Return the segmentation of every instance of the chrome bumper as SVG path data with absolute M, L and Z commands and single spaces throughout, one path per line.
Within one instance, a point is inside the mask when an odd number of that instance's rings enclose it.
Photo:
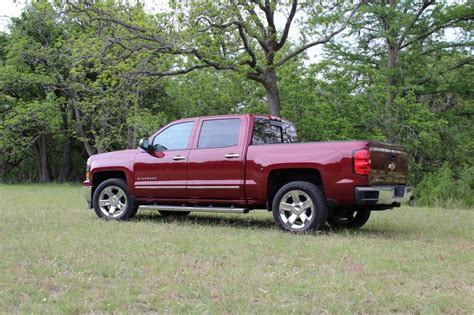
M 358 205 L 399 205 L 407 202 L 411 199 L 413 192 L 413 186 L 395 185 L 393 186 L 381 186 L 359 187 L 355 187 L 355 193 L 356 201 Z
M 92 186 L 83 186 L 83 195 L 85 199 L 87 202 L 89 208 L 92 208 Z

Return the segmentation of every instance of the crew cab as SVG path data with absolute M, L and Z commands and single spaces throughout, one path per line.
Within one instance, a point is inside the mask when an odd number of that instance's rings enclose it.
M 138 210 L 158 210 L 161 215 L 184 216 L 193 211 L 202 212 L 245 213 L 255 209 L 265 209 L 271 211 L 278 226 L 286 231 L 303 232 L 318 229 L 327 223 L 335 228 L 359 228 L 367 222 L 372 211 L 391 209 L 409 200 L 412 194 L 412 187 L 407 186 L 408 158 L 406 150 L 398 145 L 363 140 L 299 143 L 294 125 L 289 122 L 273 116 L 243 114 L 232 115 L 188 118 L 172 122 L 149 137 L 141 140 L 138 148 L 92 155 L 87 162 L 87 177 L 83 184 L 87 201 L 98 217 L 117 220 L 126 220 L 134 217 Z

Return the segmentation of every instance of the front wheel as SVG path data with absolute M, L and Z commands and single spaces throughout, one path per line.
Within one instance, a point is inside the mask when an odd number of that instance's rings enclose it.
M 363 226 L 369 220 L 371 212 L 370 210 L 360 210 L 356 211 L 346 212 L 332 214 L 328 219 L 328 223 L 332 228 L 341 229 L 357 229 Z
M 305 232 L 312 231 L 324 226 L 328 214 L 328 210 L 324 194 L 320 188 L 312 183 L 301 181 L 293 181 L 282 186 L 275 195 L 272 205 L 272 210 L 274 218 L 279 227 L 286 231 L 295 232 Z
M 135 216 L 138 208 L 137 204 L 129 194 L 127 185 L 124 180 L 114 178 L 103 181 L 95 190 L 93 197 L 93 204 L 96 215 L 100 218 L 115 220 L 128 220 Z

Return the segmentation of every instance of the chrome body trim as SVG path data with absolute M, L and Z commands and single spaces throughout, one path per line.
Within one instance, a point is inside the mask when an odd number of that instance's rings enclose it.
M 83 195 L 87 203 L 89 208 L 92 208 L 92 186 L 83 186 Z
M 148 185 L 135 185 L 135 188 L 138 189 L 184 189 L 187 187 L 182 185 L 180 186 L 172 186 Z
M 374 147 L 370 147 L 370 151 L 384 152 L 388 153 L 392 153 L 407 154 L 407 152 L 405 151 L 394 149 L 390 149 Z
M 233 153 L 228 153 L 230 154 L 226 154 L 225 157 L 225 158 L 230 159 L 235 158 L 239 158 L 240 156 L 239 154 Z
M 238 189 L 241 187 L 239 186 L 187 186 L 188 189 Z
M 391 186 L 380 186 L 360 187 L 356 187 L 355 192 L 357 204 L 364 205 L 385 205 L 400 204 L 408 202 L 411 198 L 413 194 L 413 186 L 395 185 Z
M 249 210 L 245 208 L 225 207 L 201 207 L 185 206 L 163 205 L 141 205 L 138 210 L 152 210 L 167 211 L 200 212 L 226 213 L 245 213 Z
M 181 160 L 185 160 L 186 158 L 187 157 L 180 155 L 176 155 L 178 156 L 174 156 L 172 159 L 176 161 Z
M 170 186 L 150 185 L 136 185 L 135 188 L 138 189 L 189 189 L 238 189 L 241 187 L 239 186 Z

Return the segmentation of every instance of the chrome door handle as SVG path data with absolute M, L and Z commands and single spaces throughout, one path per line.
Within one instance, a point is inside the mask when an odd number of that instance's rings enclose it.
M 185 160 L 186 158 L 186 157 L 181 155 L 177 155 L 172 158 L 172 159 L 176 161 L 181 160 Z
M 225 158 L 229 159 L 236 158 L 240 157 L 240 155 L 235 153 L 228 153 L 230 154 L 226 154 L 225 157 Z

